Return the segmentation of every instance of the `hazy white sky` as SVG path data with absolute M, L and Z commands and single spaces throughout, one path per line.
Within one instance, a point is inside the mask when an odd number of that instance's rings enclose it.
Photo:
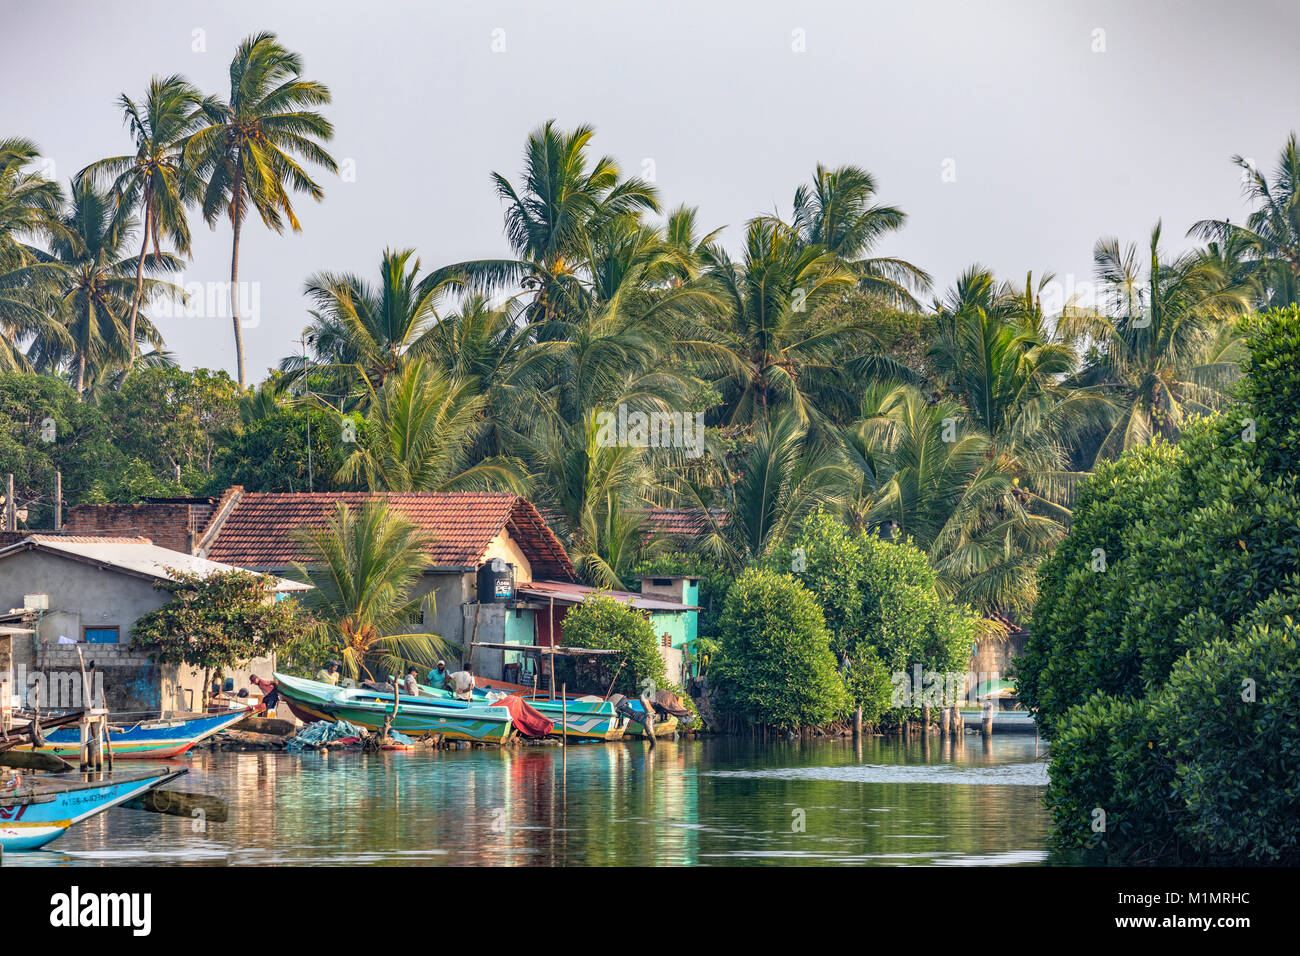
M 1244 215 L 1234 152 L 1271 169 L 1288 131 L 1300 126 L 1300 4 L 1293 0 L 1240 2 L 815 2 L 473 2 L 97 2 L 6 0 L 0 44 L 0 134 L 35 138 L 63 180 L 94 159 L 131 151 L 114 99 L 122 92 L 140 96 L 151 74 L 184 73 L 205 90 L 228 95 L 228 61 L 241 37 L 268 28 L 305 57 L 305 74 L 333 91 L 334 156 L 354 163 L 355 182 L 325 176 L 326 199 L 296 205 L 304 232 L 277 237 L 252 219 L 241 244 L 241 278 L 255 284 L 260 323 L 245 332 L 251 381 L 291 350 L 307 320 L 302 280 L 317 269 L 375 272 L 382 248 L 415 246 L 425 266 L 506 253 L 501 209 L 487 177 L 493 169 L 516 179 L 526 133 L 548 119 L 597 127 L 596 150 L 616 157 L 630 174 L 652 168 L 665 205 L 696 204 L 703 228 L 723 227 L 733 248 L 747 219 L 762 211 L 788 215 L 791 196 L 817 163 L 862 165 L 878 176 L 883 201 L 902 206 L 910 222 L 878 252 L 908 258 L 933 273 L 941 290 L 976 260 L 1013 279 L 1051 269 L 1066 283 L 1090 279 L 1092 244 L 1104 234 L 1143 242 L 1159 217 L 1171 252 L 1186 246 L 1185 231 L 1198 218 Z M 225 314 L 161 320 L 167 344 L 184 366 L 234 367 L 233 338 Z M 211 231 L 196 218 L 194 258 L 185 282 L 221 282 L 229 277 L 230 227 Z

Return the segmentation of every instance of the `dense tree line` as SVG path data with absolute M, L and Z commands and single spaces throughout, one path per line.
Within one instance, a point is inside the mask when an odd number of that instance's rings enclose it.
M 333 171 L 328 87 L 304 76 L 302 59 L 269 33 L 241 42 L 231 62 L 229 90 L 206 94 L 181 76 L 154 77 L 141 97 L 119 98 L 132 150 L 91 164 L 64 187 L 32 170 L 40 151 L 26 138 L 0 141 L 0 368 L 5 369 L 0 466 L 15 473 L 34 520 L 45 520 L 53 470 L 63 467 L 68 501 L 216 491 L 232 481 L 263 490 L 514 488 L 542 506 L 588 582 L 615 587 L 665 546 L 646 532 L 652 506 L 695 509 L 706 525 L 696 544 L 700 557 L 734 573 L 785 548 L 812 512 L 821 508 L 860 533 L 911 538 L 936 571 L 939 594 L 986 612 L 1024 616 L 1035 598 L 1035 567 L 1067 530 L 1078 484 L 1096 465 L 1157 438 L 1176 439 L 1190 419 L 1221 407 L 1241 354 L 1240 318 L 1258 307 L 1294 302 L 1300 265 L 1300 157 L 1292 134 L 1273 175 L 1247 170 L 1255 209 L 1243 225 L 1207 219 L 1191 231 L 1206 246 L 1171 254 L 1158 224 L 1142 248 L 1105 237 L 1096 244 L 1096 300 L 1045 305 L 1051 274 L 1011 284 L 975 264 L 939 295 L 926 271 L 881 249 L 907 219 L 860 166 L 819 167 L 793 193 L 788 216 L 762 215 L 745 224 L 734 249 L 690 207 L 664 208 L 657 189 L 593 150 L 594 130 L 545 124 L 527 138 L 521 175 L 491 174 L 505 213 L 506 257 L 423 266 L 413 249 L 384 249 L 373 275 L 322 272 L 305 279 L 308 348 L 248 390 L 235 293 L 238 376 L 175 370 L 152 319 L 158 306 L 185 294 L 170 281 L 190 253 L 191 218 L 232 226 L 231 283 L 238 283 L 240 234 L 251 210 L 271 229 L 299 228 L 293 196 L 324 197 L 314 170 Z M 601 418 L 615 413 L 703 420 L 702 441 L 607 440 Z M 56 440 L 41 445 L 40 422 L 56 419 Z

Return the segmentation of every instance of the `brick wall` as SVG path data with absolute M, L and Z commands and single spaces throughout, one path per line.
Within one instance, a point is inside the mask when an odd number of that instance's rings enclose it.
M 197 506 L 186 503 L 141 503 L 137 504 L 84 504 L 72 506 L 66 510 L 64 528 L 66 532 L 76 534 L 127 534 L 147 537 L 156 545 L 185 553 L 192 553 L 193 542 L 211 510 L 207 505 Z

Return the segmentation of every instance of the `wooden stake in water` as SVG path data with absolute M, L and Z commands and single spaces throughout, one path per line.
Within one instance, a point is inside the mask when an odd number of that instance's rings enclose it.
M 562 697 L 562 721 L 561 730 L 562 746 L 567 750 L 567 683 L 562 685 L 561 693 Z

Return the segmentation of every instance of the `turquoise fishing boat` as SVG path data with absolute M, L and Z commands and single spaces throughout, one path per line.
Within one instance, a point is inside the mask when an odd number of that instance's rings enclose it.
M 277 673 L 273 675 L 280 693 L 295 711 L 306 718 L 331 721 L 344 720 L 372 731 L 382 730 L 386 717 L 392 716 L 390 728 L 409 736 L 422 737 L 436 734 L 448 738 L 501 745 L 509 740 L 515 730 L 507 708 L 476 701 L 466 701 L 441 697 L 398 694 L 395 702 L 393 693 L 363 688 L 342 688 L 329 684 Z
M 570 696 L 564 701 L 527 692 L 515 693 L 554 724 L 551 736 L 563 736 L 577 740 L 619 740 L 624 734 L 624 723 L 609 700 L 594 695 L 582 696 Z M 487 703 L 500 698 L 504 692 L 490 684 L 485 687 L 474 687 L 472 701 Z M 421 695 L 443 699 L 456 699 L 450 691 L 418 684 Z
M 0 776 L 0 847 L 5 851 L 35 850 L 56 839 L 73 825 L 141 795 L 185 773 L 186 769 L 160 768 L 156 770 L 113 773 L 90 773 L 59 776 L 13 774 L 6 778 Z

